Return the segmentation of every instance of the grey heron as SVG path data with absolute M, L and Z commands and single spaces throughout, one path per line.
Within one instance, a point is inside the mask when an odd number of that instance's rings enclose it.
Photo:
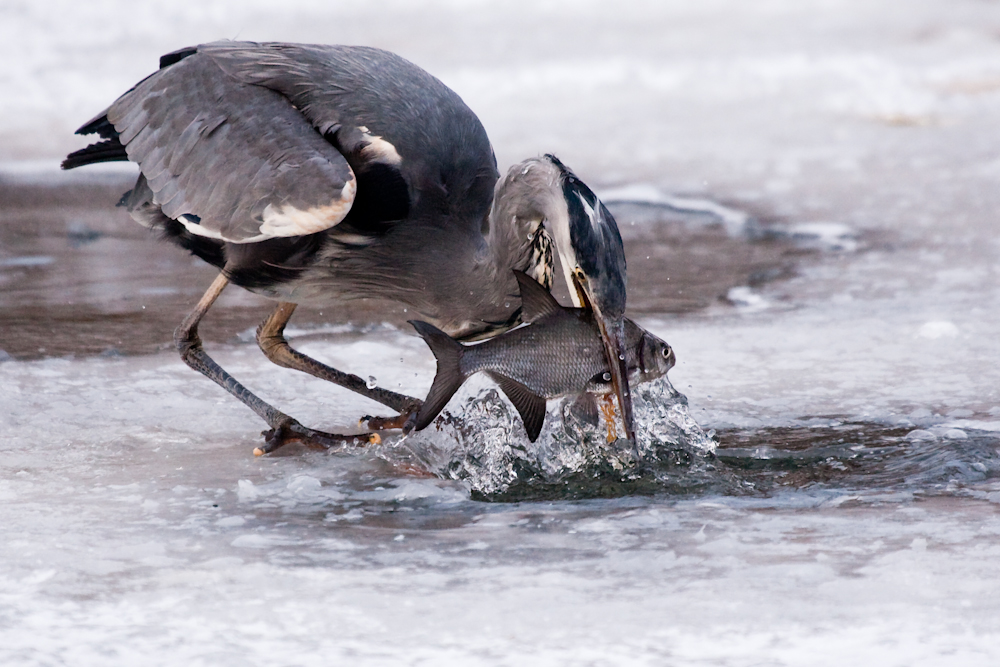
M 66 157 L 65 170 L 97 162 L 131 160 L 140 166 L 137 183 L 121 200 L 134 219 L 218 268 L 220 274 L 174 334 L 175 345 L 186 363 L 226 389 L 269 423 L 264 452 L 288 441 L 306 439 L 325 444 L 351 438 L 307 428 L 253 394 L 211 359 L 198 336 L 198 324 L 229 282 L 278 301 L 275 311 L 257 328 L 257 343 L 270 361 L 344 386 L 400 413 L 396 418 L 369 419 L 370 428 L 412 428 L 420 400 L 368 384 L 360 377 L 331 368 L 289 347 L 283 332 L 298 303 L 333 305 L 345 299 L 377 296 L 398 302 L 458 340 L 482 339 L 516 326 L 520 322 L 519 296 L 512 270 L 524 271 L 548 289 L 552 286 L 555 246 L 575 305 L 592 308 L 599 324 L 627 437 L 634 441 L 632 409 L 624 357 L 625 257 L 616 221 L 590 189 L 553 155 L 516 163 L 502 179 L 484 127 L 459 96 L 427 72 L 397 55 L 371 47 L 218 41 L 162 55 L 159 67 L 76 132 L 99 135 L 99 141 Z

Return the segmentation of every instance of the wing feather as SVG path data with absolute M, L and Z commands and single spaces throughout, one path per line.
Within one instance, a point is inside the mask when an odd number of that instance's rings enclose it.
M 349 212 L 356 191 L 354 175 L 344 156 L 321 136 L 286 97 L 270 89 L 236 80 L 218 67 L 212 58 L 196 53 L 172 64 L 137 85 L 109 108 L 107 114 L 131 160 L 138 162 L 163 213 L 173 219 L 191 215 L 182 222 L 193 233 L 238 243 L 313 233 L 337 225 Z
M 201 45 L 198 52 L 212 58 L 226 73 L 243 83 L 275 90 L 290 101 L 321 135 L 328 136 L 337 144 L 359 176 L 374 164 L 402 175 L 411 201 L 450 211 L 478 225 L 489 209 L 498 175 L 493 152 L 483 126 L 459 96 L 432 75 L 395 54 L 371 47 L 239 42 L 222 42 Z

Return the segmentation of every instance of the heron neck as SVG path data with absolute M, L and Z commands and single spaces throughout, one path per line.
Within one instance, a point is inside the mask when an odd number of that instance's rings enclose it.
M 489 229 L 486 236 L 497 271 L 509 274 L 512 269 L 523 271 L 549 290 L 552 285 L 553 259 L 552 238 L 546 227 L 546 222 L 566 213 L 566 206 L 560 184 L 558 171 L 548 160 L 532 158 L 512 166 L 495 187 L 494 199 L 489 216 Z

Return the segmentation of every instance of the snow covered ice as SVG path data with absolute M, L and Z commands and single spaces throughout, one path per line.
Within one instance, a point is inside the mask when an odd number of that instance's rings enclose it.
M 0 459 L 0 663 L 7 665 L 449 664 L 462 665 L 995 665 L 1000 659 L 1000 453 L 1000 249 L 996 213 L 1000 208 L 1000 11 L 983 0 L 892 2 L 578 2 L 284 3 L 122 3 L 14 2 L 0 6 Z M 212 279 L 212 272 L 149 238 L 111 206 L 133 172 L 116 167 L 60 175 L 57 160 L 83 143 L 71 132 L 154 68 L 162 52 L 218 38 L 372 44 L 399 52 L 445 80 L 481 116 L 502 165 L 542 152 L 555 152 L 614 206 L 629 255 L 629 315 L 673 346 L 679 361 L 668 377 L 687 405 L 664 386 L 643 419 L 675 426 L 684 420 L 649 410 L 682 410 L 693 419 L 680 446 L 662 439 L 659 456 L 631 474 L 626 450 L 558 447 L 561 406 L 553 402 L 538 449 L 489 448 L 488 439 L 427 431 L 374 448 L 253 458 L 264 425 L 250 411 L 181 363 L 169 347 L 171 330 Z M 262 303 L 233 289 L 204 323 L 210 351 L 242 381 L 309 426 L 339 430 L 379 408 L 362 398 L 269 364 L 251 342 Z M 289 333 L 302 351 L 389 388 L 423 396 L 434 374 L 434 358 L 394 312 L 378 319 L 365 310 L 297 314 Z M 463 390 L 448 410 L 478 405 L 514 434 L 519 419 L 486 382 Z M 531 470 L 531 485 L 507 484 L 501 470 Z

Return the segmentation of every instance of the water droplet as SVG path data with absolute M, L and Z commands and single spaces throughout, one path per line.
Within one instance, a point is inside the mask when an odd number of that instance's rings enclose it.
M 407 308 L 404 308 L 403 311 L 404 313 L 408 312 Z
M 377 385 L 377 381 L 375 377 L 373 376 L 369 376 L 366 382 L 366 385 L 368 389 L 374 389 Z
M 612 380 L 610 379 L 612 379 L 610 372 L 606 372 L 602 375 L 602 379 L 607 382 Z
M 504 306 L 505 308 L 509 308 L 510 306 L 510 304 L 506 302 L 505 302 Z

